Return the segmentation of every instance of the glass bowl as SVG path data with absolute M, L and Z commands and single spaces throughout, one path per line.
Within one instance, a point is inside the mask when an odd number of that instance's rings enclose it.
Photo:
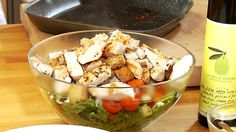
M 210 110 L 209 110 L 207 114 L 207 118 L 209 130 L 211 132 L 223 132 L 227 130 L 228 129 L 224 127 L 226 126 L 229 127 L 234 131 L 236 131 L 236 103 L 228 103 L 224 104 L 218 105 L 214 107 Z M 223 122 L 223 127 L 222 125 Z M 225 122 L 225 126 L 224 124 Z
M 102 93 L 109 92 L 110 87 L 88 87 L 78 84 L 67 83 L 53 78 L 39 72 L 34 66 L 30 58 L 34 56 L 38 56 L 42 62 L 49 62 L 48 55 L 50 52 L 78 47 L 80 44 L 80 39 L 85 38 L 91 38 L 96 34 L 102 33 L 111 34 L 111 31 L 105 30 L 92 30 L 88 31 L 84 31 L 74 32 L 58 35 L 42 41 L 33 47 L 28 54 L 29 63 L 35 80 L 38 85 L 41 92 L 45 98 L 53 107 L 64 121 L 67 123 L 94 127 L 111 131 L 136 131 L 140 130 L 154 120 L 158 118 L 165 113 L 179 100 L 187 85 L 195 64 L 195 58 L 188 50 L 172 42 L 155 36 L 138 33 L 124 32 L 137 40 L 159 50 L 167 55 L 173 56 L 179 59 L 186 55 L 191 55 L 193 62 L 189 71 L 183 75 L 175 79 L 143 86 L 135 87 L 118 87 L 112 89 L 125 92 L 132 90 L 139 91 L 136 93 L 142 92 L 142 100 L 138 103 L 134 101 L 127 101 L 121 104 L 127 109 L 122 109 L 118 112 L 115 112 L 117 108 L 121 103 L 112 99 L 113 98 L 104 100 L 94 97 L 91 93 L 91 91 L 96 90 Z M 132 107 L 139 107 L 133 111 Z

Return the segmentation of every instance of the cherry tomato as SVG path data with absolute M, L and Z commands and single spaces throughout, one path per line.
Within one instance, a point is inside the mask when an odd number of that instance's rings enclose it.
M 129 111 L 134 111 L 138 108 L 140 103 L 140 99 L 136 98 L 126 97 L 128 98 L 124 98 L 120 100 L 120 103 L 123 109 Z
M 103 106 L 106 111 L 114 114 L 119 112 L 121 110 L 121 106 L 120 103 L 119 103 L 112 101 L 103 100 L 102 103 Z

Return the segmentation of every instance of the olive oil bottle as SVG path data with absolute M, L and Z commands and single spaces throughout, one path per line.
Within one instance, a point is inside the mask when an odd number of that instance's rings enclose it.
M 204 56 L 204 60 L 202 70 L 202 75 L 200 88 L 201 94 L 200 98 L 198 120 L 202 125 L 207 127 L 207 121 L 206 117 L 208 110 L 212 108 L 213 106 L 229 102 L 236 102 L 236 0 L 208 0 L 208 10 L 206 28 L 205 39 Z

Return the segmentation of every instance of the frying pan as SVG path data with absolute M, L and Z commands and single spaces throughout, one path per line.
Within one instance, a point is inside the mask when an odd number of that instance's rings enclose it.
M 122 30 L 151 34 L 159 36 L 163 36 L 176 26 L 182 18 L 186 15 L 193 5 L 193 0 L 37 0 L 29 5 L 24 9 L 29 18 L 39 30 L 49 33 L 54 34 L 58 34 L 66 32 L 82 30 L 103 29 L 116 29 L 118 28 Z

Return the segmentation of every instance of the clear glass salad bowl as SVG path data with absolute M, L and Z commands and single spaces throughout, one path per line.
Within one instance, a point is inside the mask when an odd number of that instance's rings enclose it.
M 95 34 L 102 33 L 110 34 L 111 31 L 104 30 L 102 31 L 96 30 L 84 31 L 74 32 L 58 35 L 42 41 L 33 47 L 28 54 L 29 63 L 35 80 L 38 85 L 41 92 L 45 99 L 50 103 L 60 116 L 66 123 L 94 127 L 110 131 L 136 131 L 140 130 L 154 120 L 158 118 L 165 113 L 179 100 L 187 85 L 195 64 L 195 58 L 188 50 L 174 43 L 164 39 L 154 36 L 138 33 L 124 32 L 134 38 L 150 46 L 159 50 L 165 54 L 176 57 L 177 59 L 181 59 L 184 55 L 191 55 L 193 62 L 189 70 L 181 76 L 175 79 L 147 85 L 134 87 L 117 87 L 113 88 L 107 87 L 87 87 L 81 84 L 67 83 L 53 78 L 39 72 L 34 66 L 30 58 L 34 56 L 38 56 L 42 62 L 48 62 L 48 55 L 50 52 L 73 48 L 80 46 L 80 39 L 85 38 L 92 38 Z M 121 101 L 116 101 L 107 99 L 105 100 L 92 96 L 91 91 L 96 90 L 101 93 L 109 92 L 109 89 L 112 89 L 128 91 L 131 89 L 136 92 L 135 98 L 131 98 Z M 142 99 L 137 99 L 137 97 L 142 97 Z

